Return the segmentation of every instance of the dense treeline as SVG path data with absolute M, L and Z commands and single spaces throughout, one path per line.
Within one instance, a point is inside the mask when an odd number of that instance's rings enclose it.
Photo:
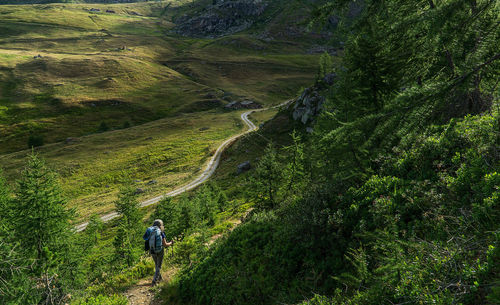
M 252 199 L 257 207 L 248 218 L 200 262 L 184 270 L 176 287 L 182 302 L 201 304 L 257 304 L 296 303 L 310 297 L 304 304 L 495 304 L 500 302 L 500 173 L 500 123 L 499 102 L 500 48 L 499 3 L 489 0 L 435 0 L 375 1 L 366 0 L 361 16 L 354 21 L 339 22 L 347 38 L 340 64 L 332 67 L 321 67 L 320 71 L 333 69 L 337 76 L 333 86 L 324 85 L 319 76 L 317 85 L 327 97 L 324 113 L 317 121 L 314 134 L 301 140 L 296 135 L 294 149 L 283 150 L 269 147 L 256 170 L 254 190 L 259 190 Z M 333 1 L 317 10 L 312 23 L 328 20 L 333 12 L 347 11 L 351 1 Z

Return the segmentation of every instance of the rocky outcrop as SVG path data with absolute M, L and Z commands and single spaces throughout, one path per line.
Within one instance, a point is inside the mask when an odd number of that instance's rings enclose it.
M 268 4 L 262 0 L 241 0 L 235 1 L 223 0 L 219 0 L 218 3 L 207 8 L 201 15 L 193 16 L 185 15 L 178 18 L 174 21 L 177 25 L 176 32 L 181 35 L 199 37 L 217 37 L 234 33 L 247 29 L 255 22 L 256 18 L 262 15 Z
M 234 110 L 243 109 L 258 109 L 262 108 L 262 105 L 253 101 L 247 100 L 241 102 L 235 101 L 229 103 L 223 108 L 228 109 Z
M 294 104 L 293 109 L 292 115 L 294 120 L 300 121 L 306 125 L 313 122 L 316 117 L 318 116 L 322 109 L 325 98 L 319 94 L 317 88 L 313 87 L 304 90 L 300 97 L 296 99 Z

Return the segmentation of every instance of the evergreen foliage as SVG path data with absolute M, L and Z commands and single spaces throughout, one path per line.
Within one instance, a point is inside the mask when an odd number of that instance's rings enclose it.
M 318 81 L 323 79 L 326 75 L 333 72 L 333 64 L 331 56 L 326 52 L 324 52 L 320 57 L 319 66 L 319 70 L 317 78 Z
M 276 207 L 281 198 L 280 188 L 283 182 L 283 172 L 279 162 L 276 149 L 272 143 L 267 146 L 267 147 L 261 160 L 260 160 L 255 172 L 254 192 L 255 192 L 257 204 L 257 208 L 261 210 L 272 209 Z
M 493 304 L 499 300 L 499 213 L 500 129 L 499 96 L 500 54 L 499 5 L 491 0 L 461 1 L 363 1 L 363 10 L 358 18 L 342 22 L 347 39 L 334 86 L 323 92 L 327 97 L 323 115 L 318 119 L 313 135 L 306 138 L 304 145 L 292 145 L 290 150 L 268 147 L 255 172 L 255 204 L 258 210 L 233 232 L 198 264 L 185 268 L 179 280 L 178 292 L 183 302 L 198 304 L 265 304 L 290 303 L 317 304 Z M 331 1 L 315 13 L 316 20 L 328 20 L 332 13 L 349 12 L 352 1 Z M 320 72 L 328 65 L 326 58 L 322 56 Z M 290 197 L 288 190 L 290 185 L 296 188 Z
M 115 252 L 117 261 L 123 262 L 130 267 L 137 262 L 138 258 L 140 257 L 142 241 L 141 237 L 142 225 L 142 218 L 143 216 L 140 210 L 140 204 L 137 199 L 137 194 L 133 188 L 126 188 L 121 190 L 118 199 L 115 203 L 117 213 L 121 216 L 119 223 L 117 232 L 114 241 Z
M 35 147 L 43 146 L 44 144 L 44 139 L 42 135 L 36 134 L 31 134 L 28 139 L 28 144 L 27 142 L 28 148 L 30 148 L 31 149 Z
M 41 302 L 48 304 L 58 304 L 66 299 L 66 293 L 74 288 L 79 287 L 81 280 L 81 271 L 78 267 L 79 254 L 71 223 L 74 213 L 67 208 L 55 175 L 36 154 L 31 154 L 28 159 L 27 165 L 20 178 L 13 199 L 2 189 L 2 202 L 3 206 L 2 217 L 5 221 L 1 228 L 0 241 L 3 256 L 6 263 L 1 269 L 4 289 L 5 303 L 17 304 L 18 302 L 30 304 Z
M 255 208 L 238 227 L 217 241 L 211 237 L 222 232 L 221 215 L 237 214 L 223 190 L 215 184 L 204 185 L 195 192 L 175 200 L 168 197 L 158 204 L 150 219 L 164 220 L 167 239 L 178 241 L 168 262 L 182 267 L 179 277 L 170 286 L 178 303 L 203 304 L 495 304 L 500 302 L 500 99 L 499 93 L 500 55 L 499 5 L 493 0 L 426 0 L 364 1 L 334 0 L 317 9 L 311 22 L 322 23 L 334 15 L 347 14 L 339 23 L 345 42 L 340 63 L 334 66 L 328 52 L 320 57 L 318 81 L 334 70 L 337 75 L 333 87 L 317 86 L 328 99 L 311 135 L 294 131 L 290 146 L 268 145 L 253 174 L 251 190 L 242 201 Z M 143 244 L 141 238 L 145 225 L 134 188 L 122 189 L 115 207 L 120 216 L 115 227 L 103 232 L 104 223 L 96 216 L 92 217 L 85 233 L 76 236 L 72 223 L 74 212 L 68 209 L 55 174 L 33 153 L 12 193 L 0 177 L 0 304 L 127 304 L 124 296 L 114 295 L 128 283 L 151 272 L 151 266 L 139 259 Z M 363 8 L 357 19 L 349 15 L 354 4 Z M 99 129 L 104 132 L 110 128 L 103 122 Z M 70 300 L 70 292 L 78 295 L 77 300 Z

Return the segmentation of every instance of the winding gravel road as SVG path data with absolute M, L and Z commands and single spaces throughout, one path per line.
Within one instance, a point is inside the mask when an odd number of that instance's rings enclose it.
M 214 173 L 220 162 L 220 159 L 223 152 L 230 144 L 240 137 L 248 133 L 255 131 L 258 127 L 247 117 L 254 112 L 263 111 L 270 109 L 277 108 L 286 105 L 293 101 L 288 101 L 274 107 L 252 110 L 248 111 L 241 114 L 241 120 L 247 125 L 248 129 L 244 132 L 234 136 L 224 141 L 217 149 L 214 155 L 212 156 L 205 169 L 197 178 L 187 184 L 176 189 L 166 194 L 155 197 L 141 202 L 140 207 L 146 207 L 157 203 L 166 197 L 174 197 L 193 189 L 207 181 Z M 112 212 L 101 216 L 101 221 L 107 222 L 119 216 L 118 212 Z M 76 232 L 81 232 L 88 226 L 88 222 L 86 222 L 75 226 Z

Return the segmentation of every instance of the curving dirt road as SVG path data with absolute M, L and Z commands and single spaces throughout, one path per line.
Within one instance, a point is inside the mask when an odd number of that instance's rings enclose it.
M 155 197 L 141 202 L 140 207 L 146 207 L 157 203 L 166 197 L 173 197 L 195 188 L 208 180 L 214 173 L 220 162 L 221 155 L 226 148 L 237 139 L 245 134 L 255 131 L 257 127 L 248 117 L 251 113 L 280 107 L 290 103 L 293 101 L 288 101 L 273 107 L 253 110 L 242 113 L 241 116 L 242 121 L 247 125 L 248 129 L 244 132 L 234 136 L 224 141 L 217 149 L 214 155 L 212 156 L 205 169 L 197 178 L 187 184 L 176 189 L 166 194 Z M 119 216 L 118 212 L 111 212 L 100 217 L 105 222 L 109 221 Z M 75 226 L 76 232 L 82 232 L 87 226 L 89 222 L 86 222 Z

